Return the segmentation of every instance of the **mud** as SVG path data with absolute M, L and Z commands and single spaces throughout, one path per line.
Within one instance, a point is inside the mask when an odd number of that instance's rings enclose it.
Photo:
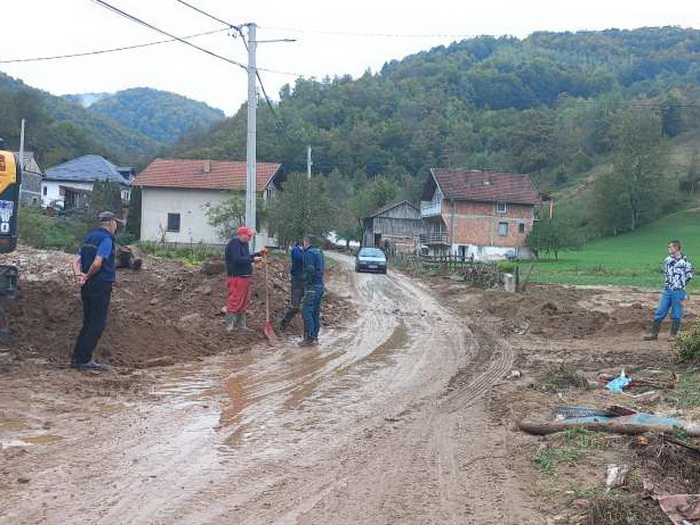
M 324 327 L 320 346 L 301 349 L 287 338 L 274 347 L 261 341 L 246 352 L 201 356 L 209 350 L 194 347 L 186 355 L 202 357 L 172 366 L 132 370 L 128 375 L 115 375 L 102 396 L 100 378 L 48 367 L 35 377 L 25 368 L 3 377 L 0 393 L 0 441 L 13 444 L 0 452 L 0 523 L 314 523 L 541 523 L 535 504 L 519 482 L 508 458 L 513 451 L 506 424 L 489 414 L 487 393 L 514 364 L 513 348 L 485 326 L 477 334 L 470 324 L 440 303 L 429 288 L 400 274 L 374 275 L 352 273 L 352 259 L 339 257 L 340 267 L 329 285 L 336 297 L 351 297 L 358 317 L 342 314 L 344 323 Z M 163 298 L 162 308 L 179 295 L 186 298 L 202 277 L 188 275 L 166 284 L 123 284 L 125 290 L 149 289 L 145 296 Z M 143 298 L 128 318 L 124 302 L 115 317 L 145 322 L 155 307 Z M 155 325 L 151 336 L 140 339 L 141 351 L 162 339 L 173 347 Z M 183 348 L 195 342 L 173 327 Z M 215 306 L 203 312 L 203 320 L 216 322 Z M 192 305 L 166 311 L 189 315 L 196 311 Z
M 262 330 L 265 322 L 264 281 L 260 271 L 253 279 L 253 297 L 249 324 L 254 332 L 229 334 L 224 330 L 221 309 L 226 300 L 225 278 L 223 274 L 210 275 L 174 262 L 147 257 L 141 271 L 120 270 L 113 295 L 108 326 L 95 354 L 98 360 L 123 368 L 140 368 L 187 361 L 209 355 L 244 351 L 263 340 Z M 28 361 L 63 366 L 69 363 L 73 345 L 82 321 L 82 309 L 78 289 L 71 283 L 70 255 L 22 248 L 19 253 L 4 257 L 4 261 L 17 263 L 20 268 L 19 298 L 6 304 L 12 336 L 5 346 L 5 354 L 0 361 L 0 367 L 8 368 Z M 280 257 L 270 257 L 269 277 L 271 316 L 275 321 L 281 317 L 289 299 L 289 283 L 285 261 Z M 326 310 L 322 322 L 331 327 L 353 317 L 350 304 L 343 298 L 329 292 L 325 299 Z M 300 332 L 300 318 L 295 326 L 291 333 Z

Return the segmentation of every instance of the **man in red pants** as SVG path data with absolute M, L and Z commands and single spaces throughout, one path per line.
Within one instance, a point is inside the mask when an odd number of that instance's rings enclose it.
M 252 289 L 250 283 L 250 278 L 253 272 L 253 263 L 263 262 L 262 257 L 267 250 L 250 254 L 248 243 L 255 234 L 253 230 L 245 226 L 241 226 L 237 230 L 236 234 L 227 244 L 225 254 L 227 273 L 227 284 L 228 294 L 226 322 L 228 331 L 232 331 L 237 328 L 247 330 L 247 311 L 250 305 Z

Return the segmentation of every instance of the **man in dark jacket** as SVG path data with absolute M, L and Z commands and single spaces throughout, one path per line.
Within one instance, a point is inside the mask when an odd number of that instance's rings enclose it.
M 228 302 L 226 308 L 226 316 L 227 330 L 231 331 L 237 328 L 248 330 L 247 323 L 247 311 L 250 305 L 252 289 L 250 285 L 250 278 L 253 272 L 253 263 L 262 262 L 262 257 L 267 250 L 250 254 L 248 243 L 255 234 L 253 230 L 245 226 L 237 228 L 236 236 L 229 241 L 225 250 L 225 256 L 227 275 Z
M 318 344 L 318 335 L 320 328 L 320 317 L 321 305 L 324 292 L 324 283 L 325 263 L 323 254 L 314 244 L 314 236 L 306 235 L 303 240 L 303 270 L 305 287 L 302 312 L 304 323 L 304 338 L 298 346 L 310 346 Z
M 291 261 L 290 270 L 290 277 L 291 289 L 290 304 L 286 310 L 280 324 L 280 329 L 285 330 L 299 311 L 304 294 L 304 282 L 305 284 L 303 269 L 303 249 L 301 244 L 295 243 L 290 254 Z
M 106 211 L 99 214 L 100 227 L 92 231 L 85 237 L 72 265 L 76 285 L 80 287 L 83 306 L 83 324 L 77 338 L 72 357 L 72 367 L 81 370 L 108 370 L 109 366 L 92 361 L 92 354 L 106 326 L 113 285 L 115 281 L 115 246 L 114 235 L 119 224 L 124 224 L 112 211 Z

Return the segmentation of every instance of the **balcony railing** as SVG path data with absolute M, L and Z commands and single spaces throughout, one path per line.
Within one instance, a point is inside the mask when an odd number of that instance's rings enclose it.
M 449 245 L 449 237 L 448 233 L 444 232 L 433 233 L 421 234 L 419 238 L 420 243 L 426 245 Z
M 435 216 L 439 216 L 441 213 L 442 203 L 422 202 L 421 205 L 421 216 L 422 218 Z

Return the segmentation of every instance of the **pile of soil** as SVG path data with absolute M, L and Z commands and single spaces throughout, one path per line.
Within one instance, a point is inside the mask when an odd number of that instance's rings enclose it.
M 595 290 L 549 285 L 531 284 L 525 293 L 516 294 L 497 291 L 485 291 L 479 305 L 487 313 L 504 321 L 502 328 L 505 333 L 513 333 L 521 335 L 532 334 L 549 338 L 579 338 L 597 335 L 609 335 L 625 333 L 639 333 L 648 327 L 652 314 L 649 305 L 645 306 L 640 302 L 616 305 L 613 309 L 596 308 L 587 303 L 593 301 L 600 292 Z
M 229 333 L 224 329 L 222 309 L 226 302 L 225 276 L 222 264 L 213 272 L 185 266 L 177 262 L 146 256 L 141 271 L 119 270 L 107 327 L 96 352 L 98 360 L 122 367 L 144 367 L 171 364 L 223 352 L 240 352 L 263 340 L 265 317 L 264 273 L 260 269 L 253 279 L 253 298 L 248 324 L 254 331 Z M 19 297 L 4 304 L 10 320 L 11 338 L 3 345 L 12 358 L 3 360 L 4 364 L 29 360 L 68 365 L 76 335 L 82 323 L 82 307 L 78 288 L 73 285 L 70 266 L 72 255 L 20 247 L 17 251 L 1 259 L 0 264 L 16 264 L 20 269 Z M 270 257 L 268 271 L 271 316 L 273 323 L 280 319 L 289 299 L 289 282 L 286 258 Z M 328 291 L 324 299 L 323 325 L 328 326 L 338 325 L 352 316 L 350 302 Z M 298 333 L 300 320 L 296 318 L 297 326 L 289 334 Z

